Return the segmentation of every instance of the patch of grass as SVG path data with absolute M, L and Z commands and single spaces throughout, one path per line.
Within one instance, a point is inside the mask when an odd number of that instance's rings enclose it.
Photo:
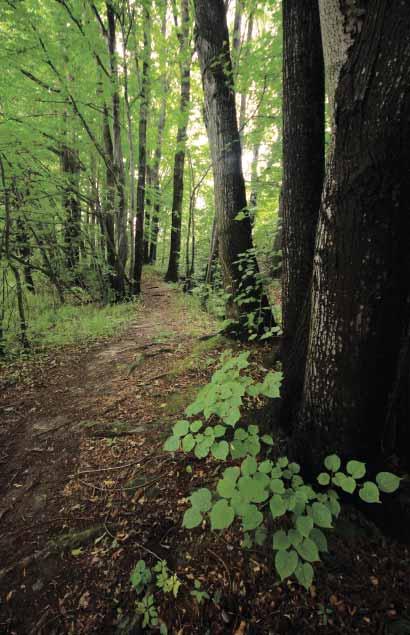
M 135 316 L 136 308 L 136 302 L 130 302 L 102 307 L 95 304 L 69 304 L 59 305 L 53 301 L 52 296 L 41 294 L 43 295 L 28 296 L 26 310 L 26 314 L 28 325 L 27 335 L 31 345 L 36 349 L 62 346 L 82 343 L 88 341 L 111 336 L 118 333 L 131 318 Z M 11 353 L 18 351 L 18 320 L 10 320 L 9 328 L 6 334 L 6 348 Z

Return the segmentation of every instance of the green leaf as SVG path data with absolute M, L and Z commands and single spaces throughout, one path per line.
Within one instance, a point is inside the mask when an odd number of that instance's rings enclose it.
M 285 491 L 284 484 L 282 480 L 280 479 L 272 479 L 270 483 L 270 487 L 273 493 L 276 494 L 283 494 Z
M 315 524 L 323 528 L 332 528 L 332 516 L 327 506 L 322 503 L 316 502 L 312 506 L 312 516 Z
M 249 505 L 248 509 L 242 517 L 243 529 L 245 531 L 250 531 L 256 529 L 263 521 L 263 514 L 259 511 L 255 505 Z
M 330 475 L 327 473 L 321 473 L 317 478 L 318 483 L 323 486 L 325 486 L 329 484 L 330 482 Z
M 349 476 L 350 477 L 346 476 L 345 477 L 341 482 L 341 487 L 345 492 L 350 493 L 350 494 L 354 492 L 356 488 L 356 482 L 354 478 Z
M 319 551 L 326 552 L 328 551 L 328 548 L 327 539 L 325 535 L 321 530 L 317 528 L 313 528 L 310 534 L 310 538 L 315 542 L 319 550 Z
M 366 468 L 365 463 L 354 460 L 352 460 L 347 463 L 346 469 L 349 474 L 355 479 L 359 479 L 365 476 L 366 472 Z
M 232 480 L 227 478 L 222 478 L 224 479 L 219 480 L 217 486 L 217 491 L 222 497 L 227 498 L 231 498 L 236 491 L 236 482 Z
M 220 530 L 228 528 L 232 523 L 234 519 L 234 510 L 228 503 L 225 499 L 224 499 L 217 502 L 213 507 L 210 514 L 211 528 L 215 530 Z
M 359 496 L 364 502 L 371 503 L 379 503 L 380 501 L 379 494 L 379 490 L 376 484 L 367 480 L 363 485 L 359 492 Z
M 273 549 L 278 550 L 285 550 L 289 548 L 291 543 L 290 540 L 285 531 L 281 530 L 274 532 L 273 539 Z
M 292 575 L 295 571 L 299 563 L 299 559 L 297 553 L 293 549 L 288 551 L 281 550 L 276 553 L 275 560 L 275 567 L 277 572 L 282 580 Z
M 192 434 L 190 433 L 184 437 L 182 441 L 182 447 L 184 452 L 190 452 L 194 447 L 196 442 Z
M 254 475 L 257 470 L 257 463 L 255 458 L 253 457 L 248 457 L 242 462 L 241 466 L 241 470 L 243 475 L 246 476 Z
M 201 428 L 203 424 L 201 420 L 195 420 L 195 421 L 191 423 L 190 428 L 191 432 L 195 433 L 199 431 Z
M 197 444 L 194 451 L 195 456 L 200 459 L 205 457 L 208 456 L 210 447 L 209 446 L 208 442 L 204 440 L 198 443 Z
M 296 550 L 303 559 L 309 562 L 314 562 L 320 560 L 317 544 L 310 538 L 306 538 L 296 546 Z
M 267 530 L 263 527 L 258 527 L 255 533 L 255 541 L 257 545 L 261 546 L 265 543 L 267 536 Z
M 279 468 L 283 468 L 287 467 L 289 462 L 287 457 L 280 457 L 277 461 L 277 465 Z
M 187 434 L 189 430 L 190 426 L 189 422 L 185 420 L 180 420 L 173 426 L 173 430 L 174 436 L 179 437 L 181 437 Z
M 299 516 L 296 520 L 296 527 L 302 536 L 307 537 L 308 537 L 312 529 L 313 529 L 314 523 L 312 518 L 308 516 Z
M 326 457 L 324 461 L 325 468 L 329 470 L 329 471 L 336 472 L 340 469 L 341 463 L 341 461 L 338 455 L 334 454 Z
M 290 541 L 293 546 L 297 546 L 302 541 L 303 537 L 301 533 L 298 530 L 294 529 L 290 529 L 288 533 L 288 536 Z
M 265 501 L 268 497 L 268 491 L 264 487 L 263 483 L 256 479 L 249 476 L 244 476 L 239 479 L 238 483 L 238 487 L 242 497 L 247 502 L 252 502 L 259 503 Z
M 215 438 L 218 438 L 225 435 L 226 431 L 226 428 L 223 426 L 219 424 L 217 424 L 214 428 L 214 434 Z
M 200 511 L 195 507 L 191 507 L 185 511 L 182 526 L 188 529 L 192 529 L 202 523 L 202 515 Z
M 300 472 L 300 465 L 297 463 L 293 462 L 289 464 L 288 468 L 292 473 L 293 474 L 299 474 Z
M 380 490 L 385 493 L 393 493 L 399 488 L 401 479 L 395 475 L 391 473 L 387 472 L 379 472 L 376 477 L 376 481 Z
M 236 466 L 232 467 L 229 467 L 224 470 L 223 475 L 224 479 L 236 482 L 240 475 L 240 468 Z
M 274 495 L 270 500 L 270 509 L 272 516 L 274 519 L 282 516 L 287 512 L 287 506 L 281 495 Z
M 314 573 L 312 566 L 308 563 L 300 563 L 295 572 L 295 575 L 299 583 L 308 591 L 311 586 L 313 581 Z
M 211 508 L 212 502 L 212 495 L 210 491 L 206 488 L 201 488 L 193 493 L 189 498 L 193 507 L 197 508 L 200 512 L 207 512 Z
M 163 448 L 165 451 L 169 451 L 172 452 L 178 450 L 180 445 L 180 438 L 176 436 L 170 436 L 165 442 Z
M 269 435 L 266 434 L 261 437 L 262 442 L 266 444 L 267 445 L 273 446 L 274 442 L 273 443 L 273 438 Z
M 229 444 L 225 441 L 220 441 L 222 442 L 214 443 L 211 447 L 211 452 L 214 457 L 215 458 L 219 460 L 226 460 L 227 457 L 229 453 Z
M 263 473 L 267 474 L 271 472 L 273 465 L 272 461 L 268 460 L 265 460 L 259 464 L 259 468 L 258 468 L 261 473 Z

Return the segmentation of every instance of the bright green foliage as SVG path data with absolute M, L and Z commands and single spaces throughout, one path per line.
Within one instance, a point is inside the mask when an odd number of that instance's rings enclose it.
M 136 603 L 136 611 L 143 616 L 142 628 L 144 628 L 157 626 L 158 622 L 158 612 L 154 602 L 154 596 L 151 594 L 146 594 L 142 599 Z
M 203 603 L 206 600 L 210 599 L 210 597 L 208 593 L 201 588 L 201 582 L 195 578 L 194 582 L 194 586 L 195 588 L 190 592 L 193 597 L 194 597 L 198 604 L 199 605 Z
M 156 579 L 156 586 L 160 589 L 165 593 L 172 593 L 176 599 L 181 583 L 176 574 L 171 573 L 169 569 L 165 560 L 160 560 L 154 568 L 154 570 L 157 574 Z

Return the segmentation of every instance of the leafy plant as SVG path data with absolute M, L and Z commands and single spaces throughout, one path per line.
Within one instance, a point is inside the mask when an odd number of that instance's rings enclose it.
M 199 580 L 195 579 L 194 584 L 195 589 L 191 591 L 191 595 L 194 597 L 198 604 L 199 605 L 203 603 L 206 600 L 210 599 L 210 598 L 209 594 L 205 591 L 201 589 L 201 583 Z
M 134 568 L 131 573 L 130 577 L 130 581 L 135 591 L 139 594 L 143 591 L 145 587 L 149 585 L 152 579 L 152 574 L 150 568 L 146 566 L 145 560 L 139 560 Z
M 142 628 L 150 627 L 157 626 L 158 622 L 158 612 L 154 600 L 154 596 L 151 594 L 146 594 L 142 599 L 142 600 L 137 602 L 136 607 L 136 611 L 143 616 Z
M 157 574 L 156 579 L 156 586 L 161 589 L 165 593 L 172 593 L 176 599 L 181 583 L 176 574 L 171 573 L 169 569 L 165 560 L 161 560 L 154 568 L 154 570 Z

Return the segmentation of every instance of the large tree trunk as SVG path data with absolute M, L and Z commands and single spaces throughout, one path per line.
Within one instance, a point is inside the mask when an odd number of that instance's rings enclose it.
M 146 176 L 147 166 L 147 135 L 149 92 L 149 79 L 151 48 L 151 7 L 149 2 L 143 7 L 144 23 L 143 27 L 144 39 L 143 66 L 141 80 L 139 124 L 138 178 L 137 189 L 137 210 L 135 227 L 134 252 L 133 292 L 137 295 L 141 290 L 141 279 L 144 256 L 144 227 L 145 205 Z
M 232 66 L 229 47 L 229 40 L 224 3 L 220 0 L 216 0 L 211 4 L 203 0 L 195 0 L 196 16 L 196 45 L 201 68 L 205 100 L 205 116 L 213 166 L 215 201 L 219 250 L 225 289 L 231 294 L 227 304 L 227 317 L 235 322 L 237 334 L 245 338 L 248 334 L 248 315 L 256 315 L 256 331 L 262 332 L 265 325 L 272 324 L 272 315 L 268 300 L 260 286 L 255 286 L 255 279 L 258 274 L 258 268 L 253 249 L 250 220 L 247 211 L 246 194 L 241 162 L 241 149 L 236 114 L 234 89 L 232 83 Z M 247 253 L 247 276 L 238 261 L 239 256 Z M 246 296 L 245 287 L 252 287 L 252 298 Z M 241 220 L 236 220 L 239 212 L 243 212 Z
M 307 347 L 309 306 L 308 301 L 313 265 L 315 239 L 324 175 L 324 69 L 318 5 L 318 0 L 283 0 L 284 57 L 283 76 L 283 182 L 281 196 L 283 267 L 282 279 L 283 291 L 283 322 L 282 355 L 285 380 L 282 391 L 282 424 L 287 426 L 300 399 L 303 385 Z
M 335 2 L 333 19 L 322 23 L 324 43 L 329 40 L 327 28 L 337 20 L 342 32 L 357 33 L 354 43 L 347 51 L 347 61 L 340 72 L 334 100 L 334 140 L 329 162 L 318 228 L 314 261 L 309 344 L 302 403 L 295 438 L 299 454 L 314 465 L 329 449 L 348 456 L 361 456 L 377 460 L 386 450 L 401 458 L 404 464 L 410 465 L 409 430 L 410 426 L 409 377 L 410 216 L 409 211 L 410 188 L 410 5 L 406 2 L 391 3 L 387 0 L 376 0 L 368 4 L 364 20 L 360 11 L 356 13 L 356 25 L 347 12 L 347 3 Z
M 180 121 L 177 132 L 176 151 L 174 158 L 172 214 L 171 223 L 170 252 L 168 267 L 165 277 L 166 282 L 177 282 L 179 275 L 179 267 L 181 244 L 182 211 L 183 199 L 185 154 L 189 111 L 190 89 L 191 56 L 189 50 L 189 0 L 181 0 L 181 30 L 179 34 L 181 65 Z

